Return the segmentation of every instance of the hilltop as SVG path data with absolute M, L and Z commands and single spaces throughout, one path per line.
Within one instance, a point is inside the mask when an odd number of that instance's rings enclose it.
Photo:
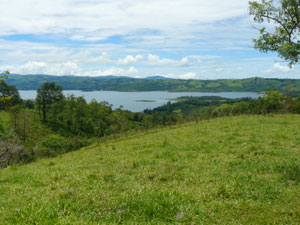
M 158 129 L 104 142 L 52 159 L 45 159 L 23 166 L 12 166 L 6 169 L 0 170 L 0 224 L 174 224 L 295 224 L 299 222 L 300 213 L 300 178 L 299 133 L 300 115 L 277 115 L 275 116 L 244 116 L 220 118 L 168 128 Z
M 300 80 L 292 79 L 268 79 L 255 77 L 246 79 L 210 80 L 186 80 L 170 79 L 162 77 L 150 77 L 141 79 L 126 77 L 111 76 L 93 77 L 67 76 L 35 75 L 17 75 L 10 75 L 6 81 L 10 85 L 16 86 L 20 90 L 36 90 L 45 82 L 54 82 L 59 85 L 61 85 L 64 90 L 76 90 L 91 91 L 95 90 L 118 91 L 168 91 L 181 92 L 185 91 L 206 92 L 263 92 L 269 89 L 276 89 L 283 92 L 288 85 L 291 92 L 295 95 L 300 92 Z

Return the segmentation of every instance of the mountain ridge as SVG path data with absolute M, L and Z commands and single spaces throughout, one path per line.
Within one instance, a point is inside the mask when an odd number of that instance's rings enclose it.
M 144 91 L 160 91 L 183 92 L 263 92 L 272 89 L 276 89 L 280 91 L 284 91 L 288 87 L 290 93 L 297 95 L 300 91 L 300 79 L 288 79 L 266 78 L 255 77 L 243 79 L 229 79 L 207 80 L 198 80 L 192 79 L 186 80 L 165 78 L 160 76 L 156 76 L 143 78 L 136 78 L 110 75 L 108 76 L 93 77 L 73 76 L 32 75 L 23 75 L 13 74 L 8 77 L 7 82 L 10 85 L 16 86 L 20 90 L 37 90 L 45 82 L 54 82 L 57 84 L 62 86 L 64 90 L 71 90 L 94 91 L 98 90 L 113 91 L 135 92 Z

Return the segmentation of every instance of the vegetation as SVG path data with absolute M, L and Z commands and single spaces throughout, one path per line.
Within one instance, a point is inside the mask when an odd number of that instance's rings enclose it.
M 291 97 L 290 86 L 283 93 L 275 90 L 265 91 L 266 95 L 257 99 L 228 99 L 217 97 L 181 97 L 177 103 L 169 103 L 161 107 L 141 113 L 134 113 L 121 108 L 113 110 L 107 102 L 86 102 L 83 97 L 63 96 L 61 87 L 54 83 L 44 83 L 39 90 L 37 99 L 24 101 L 20 99 L 3 104 L 0 113 L 0 167 L 5 169 L 0 170 L 0 220 L 2 224 L 117 224 L 172 224 L 176 223 L 191 224 L 218 224 L 243 223 L 248 224 L 295 223 L 299 218 L 299 184 L 300 180 L 299 163 L 299 131 L 300 97 Z M 1 79 L 3 86 L 17 91 L 5 96 L 11 99 L 17 97 L 18 91 Z M 39 158 L 48 158 L 58 155 L 62 156 L 54 159 L 45 159 L 34 162 Z M 33 162 L 22 167 L 16 165 Z M 75 153 L 68 153 L 83 148 Z
M 86 138 L 80 137 L 64 136 L 55 131 L 50 129 L 48 125 L 42 122 L 42 118 L 38 114 L 38 113 L 32 110 L 23 108 L 19 106 L 11 107 L 10 111 L 0 112 L 0 168 L 6 167 L 15 164 L 21 164 L 31 162 L 38 158 L 51 157 L 55 156 L 74 150 L 76 150 L 91 143 L 93 141 Z
M 185 97 L 179 98 L 179 102 L 173 104 L 169 103 L 161 107 L 151 110 L 146 110 L 142 113 L 134 113 L 120 108 L 113 110 L 107 102 L 98 102 L 94 101 L 87 103 L 83 97 L 76 97 L 72 96 L 65 97 L 62 93 L 62 88 L 54 83 L 45 82 L 39 90 L 35 101 L 30 100 L 24 101 L 20 99 L 16 102 L 12 102 L 4 108 L 9 117 L 6 116 L 5 123 L 10 125 L 8 130 L 6 127 L 6 133 L 0 137 L 3 145 L 2 150 L 0 150 L 0 167 L 5 167 L 14 164 L 30 162 L 42 157 L 51 157 L 55 156 L 79 149 L 96 141 L 102 141 L 107 138 L 130 132 L 140 131 L 144 131 L 152 128 L 164 126 L 172 126 L 178 124 L 182 124 L 187 121 L 197 121 L 217 117 L 246 114 L 257 114 L 284 113 L 300 113 L 300 97 L 296 98 L 291 98 L 289 89 L 286 89 L 285 95 L 277 91 L 267 91 L 265 96 L 256 100 L 247 98 L 234 100 L 217 97 Z M 13 96 L 7 96 L 9 99 Z M 17 145 L 10 145 L 14 143 Z
M 175 112 L 176 115 L 176 110 L 180 110 L 184 115 L 186 117 L 187 117 L 193 114 L 196 116 L 200 116 L 200 115 L 204 116 L 205 113 L 210 115 L 215 107 L 219 106 L 222 104 L 233 104 L 238 102 L 245 101 L 247 102 L 251 100 L 250 98 L 234 99 L 229 99 L 221 97 L 216 96 L 212 96 L 194 97 L 183 96 L 176 99 L 171 100 L 176 102 L 171 104 L 170 100 L 167 104 L 164 105 L 151 110 L 148 109 L 143 111 L 147 114 L 154 114 L 154 113 L 170 115 Z
M 229 99 L 218 97 L 213 96 L 195 97 L 185 97 L 177 98 L 178 102 L 171 104 L 171 102 L 163 106 L 156 108 L 152 110 L 145 110 L 144 113 L 153 115 L 158 114 L 163 118 L 167 116 L 167 115 L 178 119 L 176 115 L 178 115 L 178 110 L 182 113 L 185 119 L 192 120 L 206 119 L 214 117 L 223 116 L 229 116 L 247 114 L 245 115 L 254 114 L 263 114 L 263 115 L 275 113 L 300 113 L 300 95 L 296 98 L 292 98 L 288 93 L 284 96 L 281 92 L 274 90 L 271 91 L 266 91 L 266 95 L 257 99 L 246 98 L 236 99 Z
M 86 77 L 64 76 L 31 75 L 22 76 L 21 75 L 11 75 L 7 80 L 8 84 L 16 86 L 19 90 L 36 90 L 42 86 L 46 82 L 54 82 L 65 90 L 76 90 L 91 91 L 95 90 L 118 91 L 171 91 L 176 92 L 185 91 L 208 92 L 263 92 L 267 90 L 275 89 L 283 92 L 286 86 L 290 86 L 290 91 L 291 95 L 296 96 L 300 91 L 300 80 L 278 79 L 251 78 L 247 79 L 223 80 L 157 80 L 145 79 L 100 77 Z
M 36 101 L 40 112 L 41 109 L 43 113 L 43 120 L 46 121 L 46 115 L 49 110 L 49 108 L 53 103 L 61 101 L 63 98 L 62 87 L 58 85 L 57 86 L 54 82 L 48 83 L 50 82 L 45 82 L 42 86 L 42 87 L 37 90 L 37 96 Z
M 12 104 L 16 104 L 20 102 L 20 96 L 18 91 L 16 87 L 8 85 L 6 81 L 5 81 L 8 77 L 9 73 L 10 72 L 6 71 L 4 73 L 0 75 L 0 110 L 2 109 L 6 109 Z
M 240 80 L 175 80 L 156 77 L 145 79 L 110 77 L 36 76 L 10 75 L 7 71 L 0 76 L 0 224 L 298 224 L 300 216 L 300 132 L 300 80 L 289 80 L 253 78 Z M 207 92 L 230 91 L 246 91 L 265 92 L 264 96 L 257 99 L 229 99 L 218 97 L 180 97 L 175 104 L 170 102 L 163 106 L 137 114 L 120 108 L 113 110 L 109 103 L 93 101 L 87 103 L 83 97 L 63 96 L 63 88 L 76 90 L 161 91 L 200 91 Z M 299 63 L 300 48 L 299 43 L 299 1 L 293 0 L 265 1 L 261 3 L 250 2 L 250 12 L 256 22 L 272 21 L 278 24 L 273 33 L 268 33 L 264 27 L 259 38 L 255 40 L 255 47 L 263 51 L 277 51 L 281 57 L 293 64 Z M 22 100 L 17 89 L 39 90 L 36 100 Z M 152 100 L 137 100 L 145 103 Z
M 254 39 L 255 47 L 263 52 L 273 51 L 274 52 L 278 52 L 279 56 L 290 63 L 290 65 L 296 64 L 300 62 L 300 46 L 299 42 L 300 34 L 300 4 L 299 0 L 262 0 L 261 4 L 256 1 L 250 2 L 250 15 L 254 15 L 254 21 L 258 23 L 263 23 L 266 21 L 270 23 L 275 24 L 275 29 L 272 28 L 272 32 L 270 32 L 264 27 L 260 29 L 260 36 L 258 39 Z
M 12 166 L 6 169 L 0 170 L 0 220 L 2 224 L 177 224 L 298 224 L 300 215 L 300 200 L 299 196 L 300 186 L 299 128 L 300 115 L 258 116 L 254 115 L 211 119 L 213 120 L 187 124 L 183 126 L 155 130 L 94 145 L 75 152 L 69 153 L 57 158 L 43 160 L 24 166 Z

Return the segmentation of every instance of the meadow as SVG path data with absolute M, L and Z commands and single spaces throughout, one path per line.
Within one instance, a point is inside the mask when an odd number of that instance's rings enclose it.
M 0 224 L 300 224 L 300 115 L 285 114 L 285 115 L 222 117 L 165 128 L 155 129 L 130 135 L 124 135 L 118 138 L 95 144 L 77 151 L 68 153 L 55 158 L 41 159 L 33 163 L 21 166 L 13 166 L 0 170 Z

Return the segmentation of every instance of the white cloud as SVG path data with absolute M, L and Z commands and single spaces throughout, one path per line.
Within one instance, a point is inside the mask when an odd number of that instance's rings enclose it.
M 4 68 L 21 73 L 35 73 L 89 75 L 93 72 L 99 75 L 112 75 L 138 76 L 142 77 L 159 73 L 179 78 L 195 78 L 199 77 L 220 78 L 259 76 L 263 73 L 265 77 L 275 76 L 297 77 L 299 69 L 292 70 L 278 63 L 266 70 L 267 66 L 274 62 L 274 55 L 262 56 L 262 60 L 256 60 L 251 63 L 251 58 L 258 57 L 252 48 L 251 39 L 256 36 L 256 30 L 252 29 L 250 18 L 247 11 L 248 7 L 248 0 L 228 0 L 224 1 L 214 0 L 87 0 L 53 0 L 49 1 L 25 0 L 0 0 L 1 4 L 0 11 L 0 68 Z M 9 38 L 5 35 L 14 35 Z
M 99 63 L 113 63 L 113 60 L 110 59 L 108 54 L 105 52 L 103 52 L 100 56 L 94 57 L 89 56 L 86 58 L 82 60 L 86 62 Z
M 183 58 L 179 61 L 174 60 L 165 58 L 161 59 L 160 56 L 151 54 L 148 54 L 147 60 L 146 64 L 156 66 L 173 66 L 175 67 L 188 66 L 189 64 L 190 63 L 188 58 L 186 57 Z
M 13 51 L 6 53 L 3 58 L 7 61 L 24 63 L 25 62 L 41 61 L 49 63 L 53 63 L 72 62 L 80 65 L 87 64 L 101 65 L 106 64 L 110 64 L 122 66 L 137 64 L 142 65 L 152 66 L 169 67 L 196 67 L 203 66 L 205 62 L 205 64 L 210 64 L 215 62 L 215 60 L 220 58 L 219 56 L 203 55 L 199 55 L 185 56 L 179 60 L 175 60 L 168 58 L 161 58 L 157 55 L 151 54 L 146 55 L 138 54 L 134 56 L 132 55 L 128 55 L 123 58 L 112 57 L 106 52 L 102 52 L 99 56 L 98 49 L 87 49 L 76 51 L 76 49 L 72 50 L 64 49 L 50 49 L 49 51 L 45 50 L 37 52 L 33 52 L 26 50 L 22 50 Z
M 179 74 L 166 74 L 162 75 L 158 74 L 157 75 L 166 77 L 170 78 L 181 79 L 196 79 L 197 77 L 197 73 L 193 72 L 187 72 L 189 73 Z
M 56 75 L 60 76 L 65 75 L 90 76 L 104 76 L 108 75 L 125 76 L 136 75 L 139 71 L 133 66 L 127 69 L 122 68 L 112 67 L 107 69 L 97 70 L 84 70 L 79 66 L 75 63 L 71 62 L 61 63 L 62 64 L 56 63 L 49 63 L 38 61 L 33 61 L 22 65 L 14 66 L 0 66 L 0 71 L 8 70 L 12 73 L 21 74 L 41 74 Z
M 129 55 L 127 56 L 123 59 L 119 59 L 117 62 L 117 64 L 122 65 L 127 65 L 136 63 L 140 60 L 144 58 L 142 55 L 137 55 L 135 56 Z
M 16 66 L 4 66 L 0 67 L 0 70 L 8 69 L 11 73 L 24 74 L 40 74 L 59 75 L 79 75 L 81 71 L 81 68 L 75 63 L 71 62 L 61 63 L 57 63 L 51 64 L 39 61 L 33 61 L 22 65 Z
M 179 60 L 175 60 L 167 58 L 160 58 L 160 56 L 151 54 L 148 54 L 147 61 L 145 61 L 146 66 L 147 65 L 158 66 L 178 67 L 198 67 L 203 66 L 209 64 L 213 64 L 217 61 L 216 60 L 222 58 L 218 56 L 206 55 L 196 55 L 186 56 Z
M 99 70 L 89 71 L 82 74 L 82 75 L 87 76 L 106 76 L 110 75 L 119 76 L 130 76 L 135 75 L 139 72 L 138 71 L 136 68 L 132 67 L 128 68 L 130 69 L 125 69 L 121 68 L 111 67 L 111 68 L 103 70 Z
M 244 0 L 229 0 L 225 1 L 213 0 L 208 1 L 204 0 L 154 0 L 150 1 L 144 0 L 121 0 L 107 1 L 91 0 L 87 1 L 67 0 L 35 1 L 37 0 L 12 0 L 8 1 L 2 1 L 0 10 L 1 16 L 0 20 L 1 34 L 29 34 L 70 33 L 73 40 L 85 40 L 89 41 L 102 40 L 110 36 L 128 34 L 142 29 L 157 30 L 168 33 L 175 33 L 183 35 L 182 32 L 189 33 L 192 31 L 199 31 L 199 24 L 204 24 L 211 23 L 244 15 L 247 11 L 248 1 Z
M 263 74 L 274 74 L 272 75 L 276 74 L 276 75 L 280 73 L 282 74 L 283 73 L 289 73 L 294 71 L 294 68 L 292 68 L 288 66 L 283 66 L 279 63 L 278 62 L 276 63 L 271 67 L 263 72 L 265 73 Z
M 127 72 L 129 76 L 130 75 L 137 74 L 138 72 L 138 70 L 134 67 L 133 66 L 129 68 Z

